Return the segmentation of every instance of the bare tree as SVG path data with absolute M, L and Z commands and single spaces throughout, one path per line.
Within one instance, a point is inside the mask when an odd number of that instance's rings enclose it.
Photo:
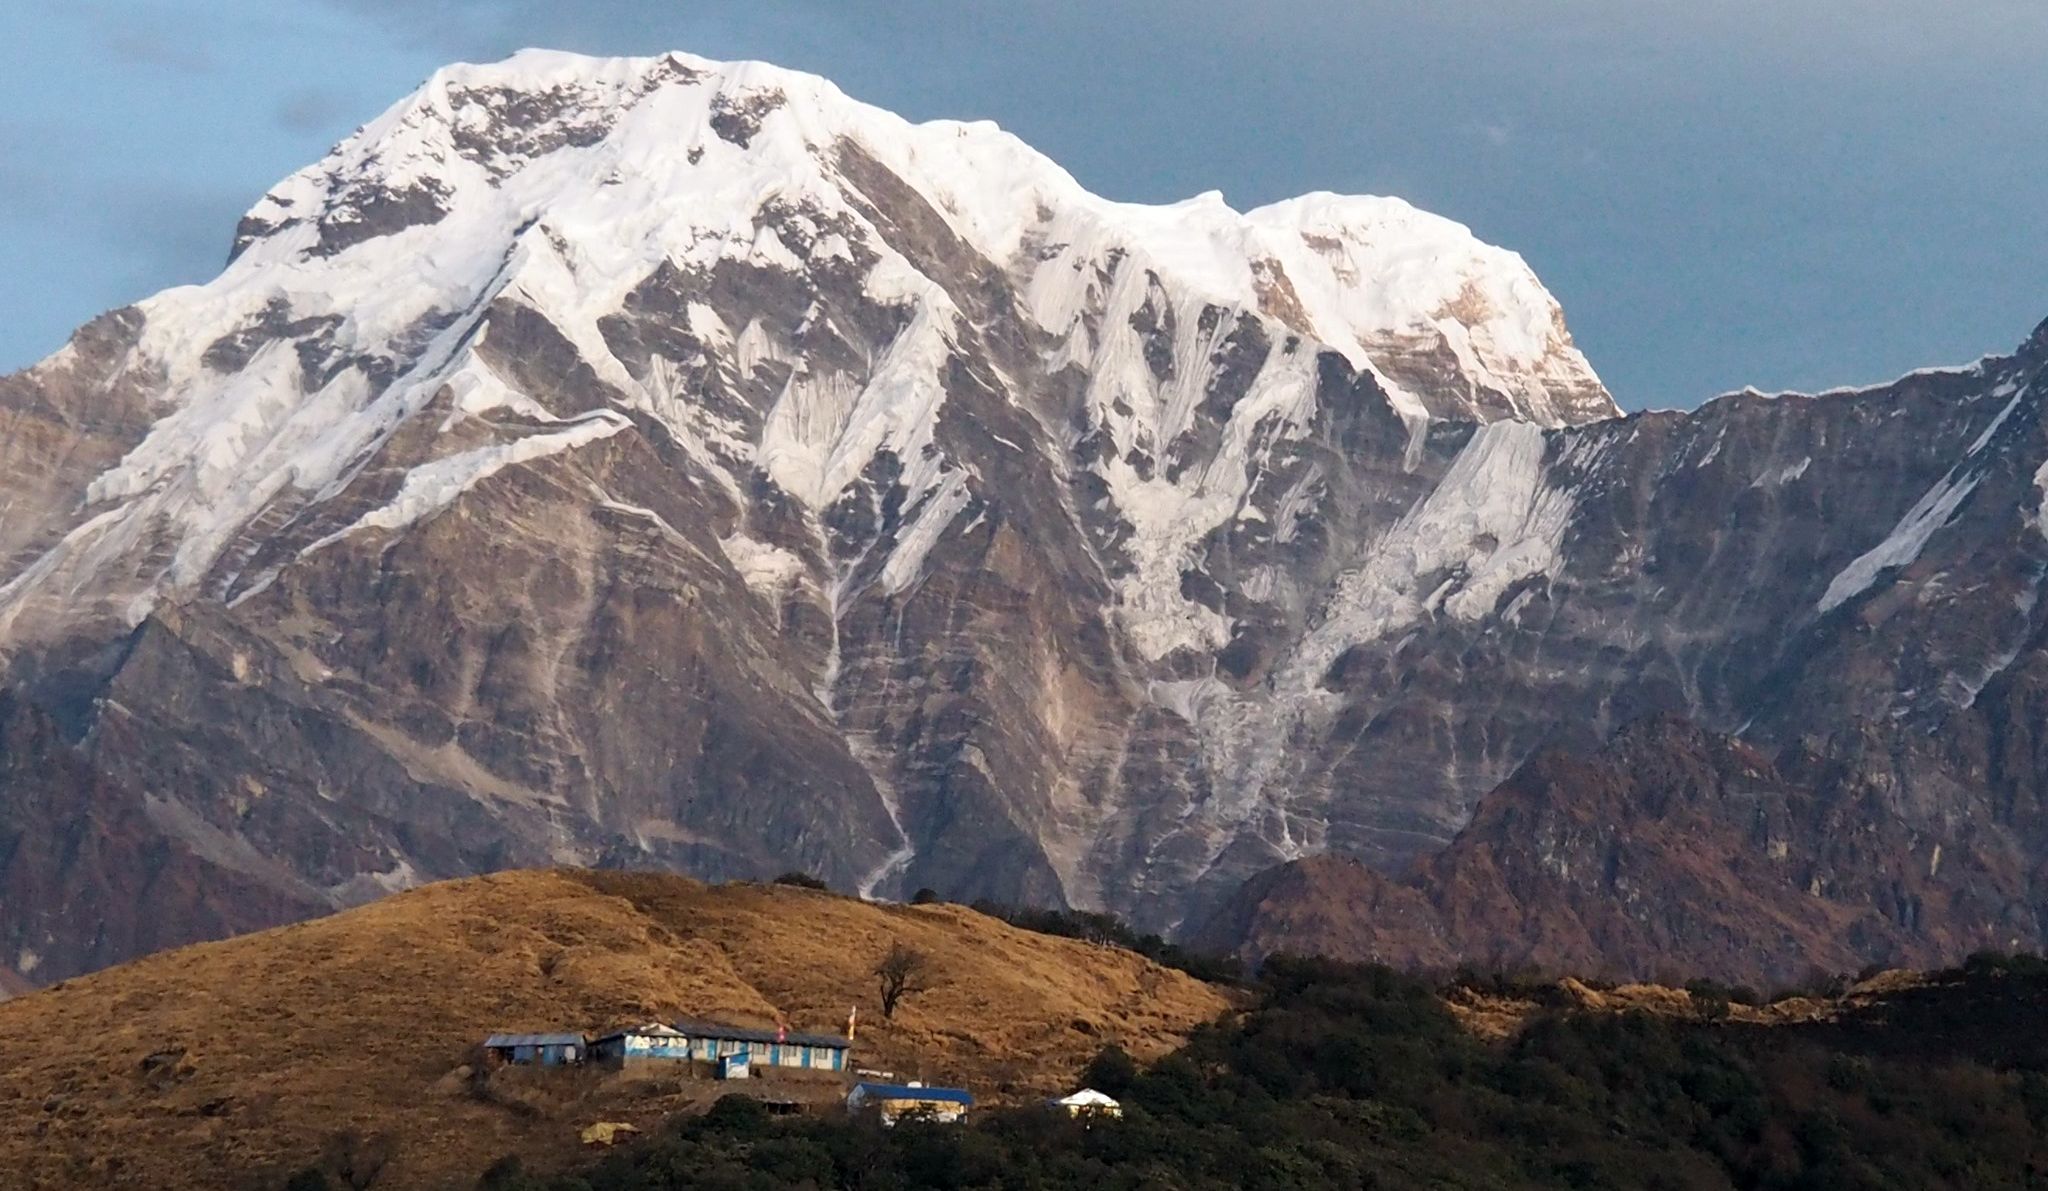
M 872 971 L 879 984 L 882 1014 L 885 1019 L 890 1019 L 901 1000 L 906 996 L 928 989 L 931 985 L 931 961 L 928 955 L 899 941 L 894 943 Z

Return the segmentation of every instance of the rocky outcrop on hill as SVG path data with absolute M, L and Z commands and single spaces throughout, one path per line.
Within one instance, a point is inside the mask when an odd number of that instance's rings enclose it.
M 1488 791 L 1546 745 L 1590 749 L 1641 715 L 1669 710 L 1773 753 L 1811 735 L 1863 734 L 1855 762 L 1929 845 L 2048 857 L 2028 818 L 2043 789 L 2030 694 L 2039 654 L 2045 331 L 2015 355 L 1822 397 L 1734 394 L 1693 412 L 1620 416 L 1524 262 L 1398 200 L 1315 195 L 1239 214 L 1213 195 L 1158 209 L 1104 201 L 991 125 L 901 122 L 809 77 L 754 64 L 536 54 L 446 72 L 262 200 L 242 223 L 225 273 L 100 319 L 51 360 L 0 382 L 0 649 L 13 698 L 47 720 L 68 767 L 143 804 L 135 845 L 203 861 L 209 898 L 288 912 L 343 905 L 431 878 L 546 862 L 677 868 L 713 878 L 811 869 L 843 889 L 1102 907 L 1166 931 L 1202 918 L 1249 875 L 1324 852 L 1394 874 L 1450 845 Z M 249 926 L 112 895 L 104 918 L 151 918 L 148 941 L 102 943 L 37 895 L 0 913 L 0 956 L 33 952 L 53 979 L 149 945 Z M 0 882 L 136 891 L 99 850 L 48 848 L 64 799 L 31 784 L 11 789 Z M 2043 901 L 2032 885 L 1997 921 L 2031 922 Z

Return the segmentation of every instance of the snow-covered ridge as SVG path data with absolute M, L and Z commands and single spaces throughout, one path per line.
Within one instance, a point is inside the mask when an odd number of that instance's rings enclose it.
M 719 63 L 683 54 L 605 59 L 529 50 L 497 64 L 452 66 L 264 197 L 242 221 L 232 262 L 216 280 L 146 300 L 138 363 L 160 379 L 157 423 L 121 464 L 93 482 L 77 536 L 37 564 L 49 584 L 82 584 L 141 541 L 175 537 L 175 564 L 162 575 L 134 574 L 128 616 L 145 615 L 161 586 L 196 586 L 263 512 L 331 497 L 421 412 L 435 407 L 440 437 L 398 503 L 355 526 L 395 530 L 504 468 L 583 450 L 626 424 L 616 416 L 570 424 L 484 360 L 494 307 L 535 310 L 625 411 L 656 419 L 728 493 L 758 470 L 814 515 L 834 504 L 885 452 L 901 464 L 902 507 L 919 513 L 891 545 L 885 584 L 901 591 L 967 501 L 969 468 L 935 448 L 948 364 L 961 356 L 963 280 L 934 265 L 917 223 L 930 217 L 1008 282 L 1055 368 L 1078 364 L 1088 375 L 1092 422 L 1116 447 L 1101 469 L 1118 515 L 1133 528 L 1121 612 L 1143 656 L 1221 645 L 1229 626 L 1180 595 L 1177 576 L 1202 536 L 1240 516 L 1269 440 L 1255 419 L 1278 415 L 1282 434 L 1302 433 L 1314 416 L 1313 359 L 1326 348 L 1376 376 L 1411 429 L 1439 416 L 1560 426 L 1619 412 L 1566 333 L 1558 306 L 1519 257 L 1398 199 L 1314 194 L 1239 213 L 1213 193 L 1161 207 L 1117 202 L 1091 194 L 1056 164 L 990 123 L 911 122 L 848 97 L 826 80 L 760 63 Z M 816 287 L 835 277 L 902 320 L 893 339 L 844 345 L 864 362 L 825 364 L 752 312 L 691 302 L 676 317 L 700 358 L 621 359 L 605 327 L 664 269 L 700 279 L 733 264 Z M 1207 466 L 1164 478 L 1150 468 L 1191 425 L 1225 335 L 1246 313 L 1299 339 L 1269 365 Z M 772 383 L 755 424 L 708 405 L 685 377 L 709 359 L 729 394 Z M 1151 316 L 1172 319 L 1171 333 L 1134 329 Z M 1162 335 L 1174 371 L 1159 375 Z
M 575 246 L 582 299 L 603 307 L 639 278 L 634 265 L 674 256 L 699 257 L 740 242 L 769 257 L 787 246 L 756 243 L 755 217 L 765 201 L 815 199 L 831 189 L 826 155 L 840 138 L 853 140 L 920 191 L 980 254 L 1026 276 L 1034 316 L 1055 332 L 1073 319 L 1086 279 L 1083 263 L 1112 247 L 1135 253 L 1211 301 L 1263 310 L 1368 368 L 1405 346 L 1449 351 L 1474 381 L 1508 397 L 1513 416 L 1552 425 L 1616 412 L 1565 332 L 1557 305 L 1517 254 L 1479 242 L 1465 227 L 1391 198 L 1314 194 L 1239 213 L 1213 193 L 1164 207 L 1114 202 L 1089 193 L 1056 164 L 988 122 L 912 123 L 851 99 L 826 80 L 760 63 L 723 64 L 681 54 L 608 60 L 529 50 L 499 64 L 452 66 L 258 204 L 245 225 L 262 236 L 249 250 L 251 268 L 288 261 L 304 270 L 309 252 L 336 246 L 331 272 L 359 276 L 429 240 L 423 275 L 443 302 L 476 285 L 512 233 L 541 221 Z M 452 226 L 435 235 L 355 240 L 363 221 L 407 211 L 422 219 L 438 208 Z M 575 233 L 607 224 L 611 243 Z

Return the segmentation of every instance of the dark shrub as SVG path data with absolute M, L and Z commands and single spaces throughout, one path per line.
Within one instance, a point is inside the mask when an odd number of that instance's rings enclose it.
M 757 1099 L 749 1095 L 734 1093 L 721 1096 L 704 1115 L 703 1124 L 707 1129 L 740 1137 L 756 1137 L 768 1132 L 774 1121 L 765 1106 Z
M 1118 1098 L 1128 1092 L 1139 1074 L 1137 1065 L 1130 1055 L 1119 1046 L 1111 1044 L 1102 1048 L 1082 1072 L 1082 1084 Z
M 515 1155 L 506 1155 L 495 1162 L 487 1169 L 477 1183 L 478 1191 L 541 1191 L 544 1184 L 526 1175 L 521 1160 Z

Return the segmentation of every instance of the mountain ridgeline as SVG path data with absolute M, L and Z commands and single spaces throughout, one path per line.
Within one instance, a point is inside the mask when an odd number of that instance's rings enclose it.
M 805 869 L 848 891 L 1092 909 L 1233 950 L 1322 949 L 1409 962 L 1552 960 L 1627 974 L 1662 966 L 1758 979 L 1878 960 L 1931 966 L 1981 947 L 2040 948 L 2048 885 L 2044 504 L 2048 325 L 2014 353 L 1854 392 L 1723 396 L 1694 412 L 1621 415 L 1521 258 L 1397 200 L 1314 195 L 1239 214 L 1212 194 L 1163 208 L 1107 202 L 992 125 L 901 121 L 796 72 L 680 56 L 606 60 L 533 52 L 445 72 L 263 198 L 240 224 L 223 274 L 99 318 L 53 358 L 0 382 L 0 962 L 43 983 L 166 945 L 294 919 L 444 876 L 551 863 L 674 869 L 713 879 Z

